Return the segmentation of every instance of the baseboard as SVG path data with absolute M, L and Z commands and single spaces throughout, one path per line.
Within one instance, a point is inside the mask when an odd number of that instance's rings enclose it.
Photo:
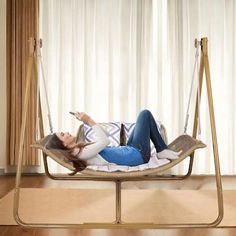
M 4 168 L 0 168 L 0 175 L 5 175 L 5 171 Z
M 41 167 L 23 167 L 22 170 L 22 175 L 41 175 L 45 173 L 39 168 Z M 16 175 L 17 169 L 14 165 L 13 167 L 1 168 L 0 169 L 0 176 L 5 175 Z

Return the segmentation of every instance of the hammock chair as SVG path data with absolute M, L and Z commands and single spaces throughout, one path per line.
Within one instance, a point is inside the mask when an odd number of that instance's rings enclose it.
M 155 168 L 125 172 L 121 171 L 109 172 L 92 170 L 87 168 L 73 176 L 65 175 L 54 175 L 50 173 L 47 162 L 47 157 L 51 158 L 61 165 L 72 171 L 76 171 L 71 162 L 65 161 L 65 157 L 60 150 L 50 150 L 44 147 L 50 135 L 44 137 L 44 132 L 42 118 L 42 113 L 40 97 L 38 91 L 39 121 L 39 126 L 41 139 L 31 146 L 42 150 L 42 154 L 44 163 L 45 171 L 48 177 L 55 180 L 75 180 L 108 181 L 112 181 L 116 183 L 116 218 L 114 222 L 102 223 L 64 224 L 26 223 L 19 216 L 19 206 L 21 175 L 22 175 L 23 145 L 26 123 L 26 115 L 28 111 L 29 91 L 31 80 L 32 69 L 34 68 L 35 73 L 37 76 L 37 59 L 40 63 L 43 77 L 44 79 L 44 74 L 42 65 L 40 49 L 43 41 L 30 38 L 30 55 L 28 64 L 27 79 L 21 130 L 19 156 L 17 169 L 15 193 L 14 194 L 14 207 L 13 211 L 14 217 L 17 223 L 22 226 L 27 227 L 58 228 L 105 228 L 109 229 L 114 228 L 165 228 L 216 227 L 221 221 L 223 217 L 223 198 L 219 159 L 216 131 L 213 103 L 208 57 L 207 46 L 208 41 L 207 38 L 203 38 L 199 41 L 195 39 L 196 57 L 192 81 L 184 130 L 184 134 L 181 135 L 168 145 L 168 148 L 177 151 L 183 150 L 178 159 L 169 162 Z M 206 147 L 204 143 L 196 139 L 197 134 L 197 130 L 200 130 L 200 118 L 199 120 L 201 94 L 204 70 L 205 70 L 205 75 L 207 90 L 210 119 L 212 139 L 214 159 L 216 183 L 217 190 L 218 214 L 217 218 L 213 222 L 207 223 L 180 223 L 167 224 L 145 223 L 127 223 L 121 220 L 121 183 L 127 181 L 131 181 L 183 180 L 191 175 L 194 158 L 194 150 Z M 201 49 L 200 64 L 198 79 L 198 85 L 192 136 L 186 134 L 189 114 L 189 110 L 190 98 L 192 93 L 193 81 L 196 67 L 198 67 L 198 56 L 199 48 Z M 183 161 L 186 157 L 190 157 L 188 171 L 185 175 L 163 175 L 163 172 Z M 46 93 L 49 123 L 51 134 L 53 131 L 50 114 L 50 110 Z M 45 79 L 43 81 L 45 86 Z

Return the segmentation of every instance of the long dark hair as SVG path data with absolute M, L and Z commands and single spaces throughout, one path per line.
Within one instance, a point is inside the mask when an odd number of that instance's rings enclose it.
M 79 171 L 81 171 L 85 169 L 87 165 L 86 166 L 86 162 L 73 155 L 72 152 L 75 147 L 77 147 L 80 149 L 78 154 L 76 155 L 80 155 L 79 154 L 85 146 L 90 145 L 87 143 L 80 143 L 76 144 L 73 148 L 67 148 L 63 143 L 58 137 L 55 132 L 48 141 L 45 146 L 48 149 L 53 149 L 60 150 L 68 160 L 68 161 L 72 162 L 73 165 L 75 169 L 76 170 L 69 175 L 73 175 L 75 174 Z

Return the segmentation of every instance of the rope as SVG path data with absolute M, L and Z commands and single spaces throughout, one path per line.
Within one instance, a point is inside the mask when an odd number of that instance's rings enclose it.
M 40 117 L 39 116 L 39 104 L 40 88 L 40 80 L 38 75 L 37 77 L 37 92 L 35 93 L 37 93 L 36 97 L 37 95 L 36 112 L 37 115 L 36 120 L 36 140 L 40 139 L 39 122 Z M 35 55 L 36 59 L 38 58 L 38 45 L 36 42 L 36 51 L 34 57 Z M 37 63 L 36 69 L 37 68 L 39 68 L 38 65 L 38 60 L 35 60 Z M 37 69 L 36 73 L 39 74 Z
M 193 71 L 191 85 L 189 93 L 188 105 L 187 108 L 185 121 L 184 130 L 184 134 L 186 134 L 188 126 L 189 116 L 190 103 L 191 101 L 193 87 L 193 83 L 194 83 L 196 67 L 197 67 L 197 74 L 199 79 L 199 52 L 200 42 L 198 41 L 196 41 L 196 46 L 195 61 Z M 200 107 L 200 84 L 199 84 L 200 82 L 198 78 L 198 102 L 198 122 L 199 132 L 200 130 L 200 111 L 199 113 Z M 200 134 L 199 135 L 200 137 Z
M 198 139 L 201 139 L 201 127 L 200 116 L 201 118 L 200 113 L 200 81 L 199 77 L 200 73 L 199 62 L 199 60 L 197 60 L 197 73 L 198 77 L 197 92 L 197 96 L 198 100 L 197 98 L 198 106 L 198 118 L 197 116 L 198 122 Z M 200 43 L 198 40 L 197 43 L 198 48 L 200 47 Z M 198 56 L 199 58 L 199 55 Z
M 44 90 L 45 92 L 46 102 L 48 114 L 47 113 L 48 121 L 51 135 L 53 132 L 53 127 L 52 123 L 50 107 L 49 102 L 47 90 L 45 76 L 43 64 L 42 60 L 41 47 L 42 41 L 39 42 L 40 45 L 38 47 L 37 54 L 38 60 L 39 58 L 39 63 L 42 75 L 43 81 Z M 38 86 L 39 88 L 39 85 Z

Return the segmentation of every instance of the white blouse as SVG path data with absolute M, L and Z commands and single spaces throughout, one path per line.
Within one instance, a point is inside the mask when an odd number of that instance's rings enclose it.
M 92 127 L 92 128 L 94 132 L 96 140 L 91 144 L 84 147 L 78 156 L 79 159 L 86 161 L 87 165 L 102 165 L 110 163 L 108 162 L 101 157 L 98 153 L 104 149 L 110 142 L 110 141 L 107 134 L 103 129 L 102 127 L 97 124 L 93 126 Z

